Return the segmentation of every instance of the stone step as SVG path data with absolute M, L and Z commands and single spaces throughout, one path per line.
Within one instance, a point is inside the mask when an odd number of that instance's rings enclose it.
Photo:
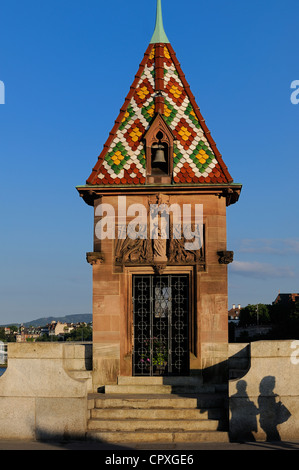
M 105 385 L 105 394 L 148 394 L 146 393 L 153 394 L 172 394 L 172 386 L 168 385 L 167 386 L 161 385 Z
M 187 393 L 191 394 L 200 393 L 211 393 L 215 392 L 215 386 L 213 385 L 173 385 L 164 385 L 142 384 L 125 384 L 123 385 L 106 385 L 104 388 L 105 394 L 172 394 Z
M 116 396 L 98 395 L 93 399 L 94 403 L 93 407 L 101 409 L 112 408 L 140 409 L 161 408 L 168 408 L 172 410 L 179 408 L 197 408 L 197 397 L 193 398 L 179 398 L 172 395 L 168 396 L 162 395 L 156 395 L 152 396 L 148 395 L 135 395 L 122 396 L 114 395 Z
M 130 447 L 135 444 L 146 443 L 159 443 L 163 444 L 174 443 L 187 443 L 189 444 L 201 442 L 229 442 L 229 437 L 227 432 L 213 431 L 188 431 L 182 432 L 154 431 L 147 431 L 137 432 L 133 431 L 129 432 L 109 431 L 88 431 L 86 437 L 90 440 L 94 440 L 107 443 L 112 443 L 116 444 L 125 443 L 130 444 Z
M 201 420 L 193 419 L 189 420 L 185 419 L 181 420 L 177 419 L 165 419 L 167 420 L 155 419 L 152 420 L 148 419 L 111 419 L 107 420 L 99 419 L 90 419 L 88 422 L 88 430 L 100 431 L 139 432 L 152 430 L 159 431 L 177 432 L 192 431 L 216 431 L 218 428 L 218 422 L 215 420 L 208 420 L 210 419 Z
M 132 394 L 126 395 L 121 394 L 119 395 L 114 394 L 110 395 L 97 393 L 97 394 L 88 394 L 89 409 L 95 408 L 104 409 L 116 408 L 117 409 L 149 409 L 153 408 L 172 409 L 176 410 L 181 408 L 186 409 L 196 409 L 225 407 L 227 399 L 226 395 L 221 393 L 181 396 L 173 394 L 165 395 L 166 394 L 161 395 L 153 394 L 155 395 L 146 394 L 142 395 L 138 394 L 136 395 Z
M 130 445 L 139 443 L 228 442 L 227 423 L 226 394 L 220 393 L 181 396 L 169 393 L 155 394 L 102 394 L 98 393 L 88 395 L 90 414 L 88 422 L 87 438 L 115 444 L 126 443 Z M 149 389 L 161 387 L 158 383 L 150 385 L 141 384 L 133 386 Z M 132 387 L 129 385 L 117 385 L 119 391 L 123 387 Z M 163 384 L 164 388 L 169 386 Z
M 168 419 L 174 419 L 174 412 L 173 408 L 168 408 L 164 409 L 152 407 L 148 409 L 113 408 L 103 409 L 95 408 L 91 410 L 91 419 L 141 419 L 146 420 L 161 419 L 159 420 Z M 186 408 L 177 408 L 175 411 L 175 419 L 181 420 L 188 419 L 194 419 L 198 420 L 211 419 L 217 420 L 224 419 L 226 415 L 224 410 L 220 408 L 202 409 Z
M 137 376 L 131 377 L 119 376 L 117 381 L 118 385 L 160 385 L 183 386 L 187 385 L 192 386 L 197 386 L 202 385 L 203 380 L 201 376 L 176 376 L 172 377 L 154 376 L 153 377 Z

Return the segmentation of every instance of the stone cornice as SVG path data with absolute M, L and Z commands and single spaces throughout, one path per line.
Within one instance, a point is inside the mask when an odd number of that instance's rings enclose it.
M 208 194 L 215 195 L 219 197 L 225 197 L 227 206 L 234 204 L 238 201 L 242 188 L 242 184 L 233 183 L 223 185 L 209 184 L 194 185 L 190 184 L 186 185 L 149 185 L 135 186 L 137 185 L 116 186 L 91 185 L 77 186 L 76 188 L 80 195 L 88 205 L 93 206 L 95 200 L 104 195 L 108 196 L 109 195 L 151 195 L 161 193 L 172 195 L 189 195 L 193 194 L 200 195 L 204 195 Z

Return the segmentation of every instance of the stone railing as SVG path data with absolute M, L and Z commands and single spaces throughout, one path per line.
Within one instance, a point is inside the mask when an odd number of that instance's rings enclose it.
M 98 385 L 102 379 L 107 383 L 107 369 L 111 374 L 116 355 L 114 350 L 102 348 L 97 350 L 97 360 L 92 369 L 92 344 L 57 343 L 9 343 L 8 348 L 8 366 L 6 371 L 0 378 L 0 439 L 46 439 L 85 438 L 88 418 L 88 395 L 92 390 L 92 379 Z M 228 367 L 232 378 L 229 382 L 229 430 L 232 441 L 299 440 L 299 341 L 259 341 L 254 343 L 229 345 L 229 354 Z M 100 372 L 103 368 L 106 372 L 104 379 Z
M 90 389 L 91 373 L 88 369 L 91 365 L 91 346 L 69 343 L 9 343 L 8 348 L 8 366 L 6 372 L 0 377 L 0 439 L 32 439 L 81 438 L 85 436 L 87 419 L 87 396 Z

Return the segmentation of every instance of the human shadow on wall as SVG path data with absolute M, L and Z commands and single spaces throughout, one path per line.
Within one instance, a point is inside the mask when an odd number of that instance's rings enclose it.
M 254 403 L 249 398 L 246 390 L 247 386 L 247 382 L 243 380 L 239 380 L 236 385 L 237 393 L 230 398 L 230 411 L 231 415 L 230 422 L 230 433 L 233 440 L 251 442 L 255 440 L 253 432 L 257 432 L 257 421 L 258 409 Z
M 250 442 L 255 441 L 254 432 L 258 431 L 258 418 L 261 429 L 266 433 L 266 442 L 281 441 L 277 426 L 285 422 L 290 418 L 291 414 L 287 408 L 283 405 L 281 401 L 277 401 L 278 395 L 274 393 L 275 383 L 275 377 L 271 376 L 266 376 L 261 381 L 259 386 L 258 407 L 249 398 L 246 389 L 248 383 L 244 380 L 239 380 L 236 385 L 237 393 L 230 398 L 230 410 L 231 414 L 230 425 L 231 436 L 233 440 Z
M 265 433 L 267 442 L 274 441 L 280 441 L 281 439 L 278 431 L 277 426 L 285 422 L 290 418 L 291 414 L 287 408 L 283 405 L 281 401 L 277 401 L 278 395 L 274 393 L 275 383 L 275 377 L 271 376 L 266 376 L 261 380 L 259 389 L 260 393 L 258 400 L 259 411 L 260 417 L 259 421 L 261 427 Z

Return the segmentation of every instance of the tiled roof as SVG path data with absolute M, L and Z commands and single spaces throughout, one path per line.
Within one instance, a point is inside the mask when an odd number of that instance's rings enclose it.
M 163 44 L 150 44 L 147 49 L 129 93 L 106 143 L 90 176 L 87 181 L 87 185 L 146 185 L 146 170 L 145 151 L 143 139 L 158 110 L 162 115 L 175 137 L 173 160 L 173 184 L 211 184 L 232 183 L 233 181 L 211 136 L 180 66 L 173 49 L 169 43 Z

